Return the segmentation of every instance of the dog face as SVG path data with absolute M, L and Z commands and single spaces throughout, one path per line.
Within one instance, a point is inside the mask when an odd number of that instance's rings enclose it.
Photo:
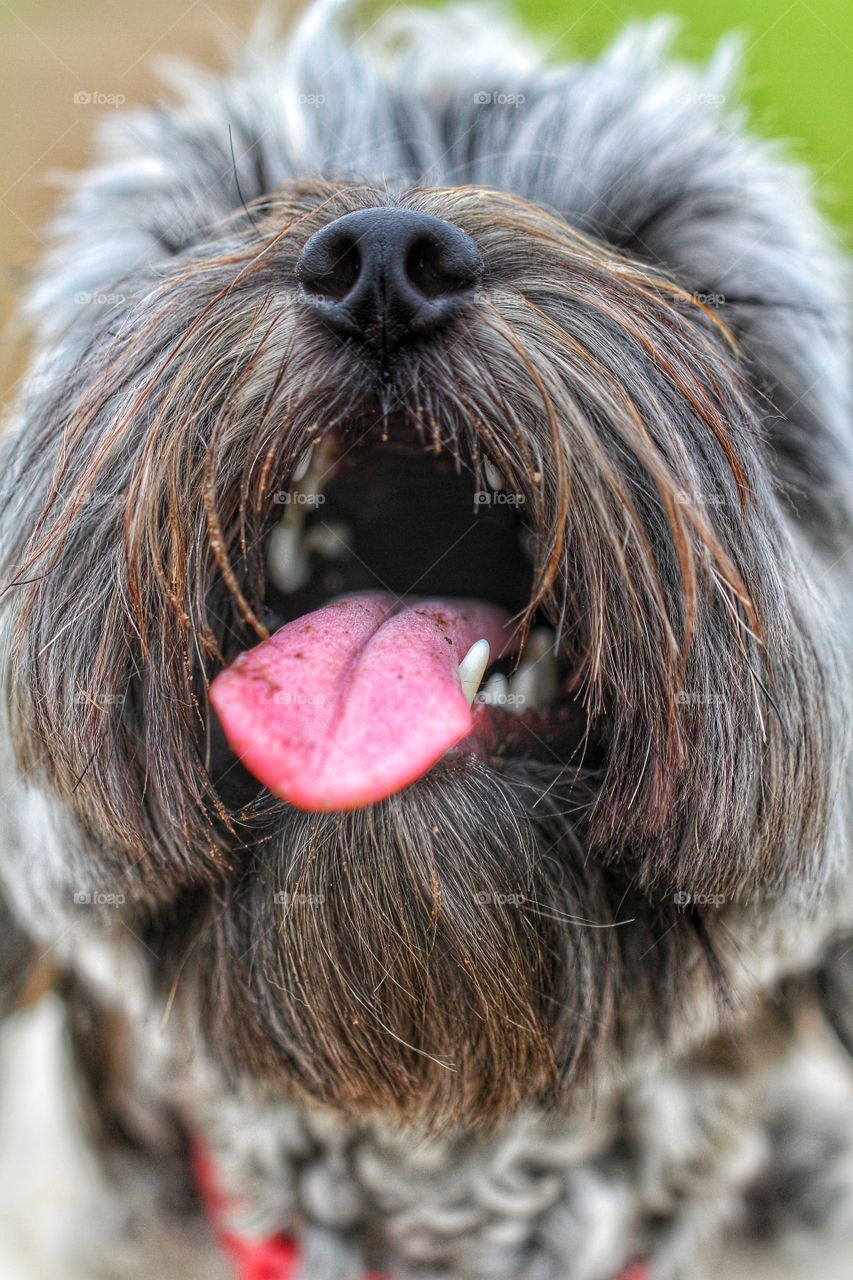
M 806 581 L 804 557 L 832 553 L 845 520 L 833 287 L 822 273 L 807 205 L 778 199 L 790 177 L 684 96 L 680 70 L 654 99 L 657 54 L 635 36 L 585 86 L 581 69 L 515 68 L 499 96 L 476 89 L 483 71 L 399 61 L 383 80 L 374 61 L 310 19 L 285 56 L 286 102 L 256 67 L 222 92 L 203 84 L 182 109 L 128 120 L 124 154 L 85 180 L 60 221 L 58 257 L 35 294 L 42 342 L 6 452 L 4 668 L 21 818 L 11 887 L 24 912 L 58 933 L 79 894 L 93 898 L 85 930 L 105 938 L 132 929 L 156 985 L 176 990 L 185 1026 L 232 1076 L 358 1113 L 379 1111 L 436 1127 L 496 1121 L 520 1104 L 563 1098 L 603 1062 L 669 1036 L 707 990 L 726 985 L 715 942 L 719 909 L 749 899 L 755 908 L 824 879 L 842 835 L 833 805 L 845 694 L 833 643 L 834 579 Z M 410 669 L 446 640 L 455 666 L 486 624 L 509 641 L 468 732 L 432 763 L 411 764 L 437 702 L 460 705 L 448 673 L 409 687 Z M 345 735 L 336 696 L 356 625 L 375 608 L 395 632 Z M 288 785 L 269 790 L 270 741 L 292 743 Z M 406 762 L 368 790 L 380 735 Z M 354 777 L 347 802 L 322 801 L 320 760 L 333 751 L 330 787 Z M 283 656 L 309 663 L 300 688 L 271 678 Z M 633 120 L 649 153 L 647 175 L 629 145 Z M 211 682 L 227 678 L 237 703 L 212 701 Z M 488 605 L 488 623 L 470 623 L 471 599 Z M 261 756 L 240 749 L 248 731 Z

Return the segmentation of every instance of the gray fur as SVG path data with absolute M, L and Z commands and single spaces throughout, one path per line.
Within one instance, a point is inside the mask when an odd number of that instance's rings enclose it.
M 388 21 L 369 37 L 352 33 L 349 14 L 321 4 L 273 51 L 266 31 L 227 80 L 180 68 L 176 104 L 112 116 L 100 128 L 95 165 L 72 185 L 53 228 L 52 251 L 28 300 L 36 353 L 2 458 L 4 761 L 11 806 L 1 873 L 18 922 L 69 971 L 68 1015 L 92 1001 L 95 1022 L 120 1008 L 135 1064 L 105 1110 L 131 1147 L 119 1155 L 128 1185 L 159 1167 L 187 1179 L 167 1118 L 209 1142 L 229 1191 L 249 1205 L 250 1228 L 301 1233 L 307 1280 L 356 1280 L 366 1262 L 398 1275 L 470 1280 L 606 1280 L 633 1256 L 651 1254 L 661 1276 L 688 1275 L 707 1237 L 749 1213 L 768 1224 L 767 1186 L 802 1187 L 817 1163 L 853 1198 L 847 1101 L 837 1096 L 837 1150 L 816 1142 L 803 1173 L 779 1132 L 793 1094 L 757 1111 L 767 1081 L 801 1031 L 765 1012 L 781 982 L 817 970 L 835 938 L 853 927 L 849 766 L 852 460 L 843 257 L 813 209 L 807 179 L 771 145 L 749 137 L 730 98 L 734 56 L 727 45 L 700 71 L 672 61 L 666 23 L 631 28 L 595 63 L 550 67 L 513 27 L 465 6 Z M 493 281 L 463 340 L 438 349 L 439 377 L 423 403 L 403 362 L 390 389 L 422 423 L 435 408 L 455 456 L 495 452 L 538 517 L 540 604 L 592 670 L 585 709 L 591 724 L 607 723 L 603 768 L 448 765 L 372 814 L 308 819 L 266 799 L 231 813 L 207 776 L 205 683 L 230 643 L 258 623 L 250 557 L 228 578 L 241 482 L 278 421 L 276 487 L 285 487 L 315 417 L 346 417 L 370 379 L 302 321 L 291 279 L 304 235 L 333 212 L 384 203 L 438 210 L 476 235 Z M 442 958 L 408 978 L 441 1051 L 408 1059 L 399 1047 L 413 1007 L 390 992 L 366 1035 L 352 1030 L 350 990 L 379 991 L 394 937 L 423 940 L 414 906 L 437 846 L 443 858 Z M 536 912 L 470 915 L 476 879 L 508 892 L 523 887 Z M 293 888 L 325 895 L 335 915 L 282 914 L 275 895 Z M 690 626 L 689 565 L 696 575 L 694 640 L 681 668 L 678 640 Z M 121 900 L 80 910 L 74 894 L 106 892 Z M 473 428 L 470 403 L 498 422 L 487 437 Z M 820 1233 L 847 1229 L 843 1211 L 813 1223 Z M 473 976 L 458 959 L 483 930 Z M 568 472 L 579 482 L 568 514 L 560 505 Z M 588 281 L 587 302 L 554 280 Z M 439 1137 L 401 1132 L 401 1114 Z M 654 331 L 659 362 L 638 341 Z M 733 457 L 713 433 L 724 422 Z

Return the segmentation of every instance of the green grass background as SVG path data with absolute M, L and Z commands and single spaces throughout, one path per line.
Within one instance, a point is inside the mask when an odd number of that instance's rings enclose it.
M 630 19 L 670 13 L 680 21 L 681 31 L 675 48 L 686 57 L 707 57 L 719 38 L 732 30 L 741 34 L 744 52 L 742 90 L 756 132 L 786 139 L 789 153 L 812 166 L 822 205 L 848 241 L 853 241 L 853 0 L 649 0 L 634 0 L 628 5 L 612 0 L 516 0 L 516 7 L 535 29 L 554 41 L 555 55 L 593 54 Z
M 790 153 L 812 166 L 823 206 L 849 240 L 853 243 L 853 0 L 479 0 L 484 4 L 509 4 L 546 38 L 556 56 L 593 55 L 628 21 L 668 13 L 681 23 L 677 52 L 692 58 L 706 58 L 721 36 L 736 30 L 743 40 L 743 94 L 757 132 L 786 139 Z M 0 71 L 3 65 L 3 26 L 17 22 L 28 28 L 34 39 L 51 43 L 51 20 L 58 17 L 73 27 L 76 14 L 102 8 L 103 0 L 0 0 Z M 183 18 L 202 27 L 218 7 L 218 0 L 174 0 L 175 27 Z M 225 5 L 248 22 L 259 7 L 299 7 L 307 0 L 246 0 Z M 112 0 L 109 9 L 112 20 L 134 28 L 138 0 Z M 111 33 L 106 29 L 101 40 L 105 58 L 110 55 Z M 168 47 L 168 26 L 155 46 L 160 53 Z M 376 9 L 393 6 L 396 0 L 367 0 Z M 401 0 L 405 4 L 438 3 L 442 0 Z

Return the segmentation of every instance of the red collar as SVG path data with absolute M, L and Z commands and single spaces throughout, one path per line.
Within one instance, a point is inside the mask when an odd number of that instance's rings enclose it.
M 256 1241 L 241 1237 L 224 1225 L 226 1202 L 216 1184 L 213 1168 L 206 1156 L 197 1147 L 193 1153 L 193 1164 L 198 1191 L 206 1217 L 222 1249 L 233 1260 L 236 1280 L 298 1280 L 301 1251 L 297 1241 L 283 1234 Z M 613 1280 L 651 1280 L 649 1265 L 644 1262 L 633 1262 L 621 1271 Z M 364 1280 L 390 1280 L 372 1271 Z

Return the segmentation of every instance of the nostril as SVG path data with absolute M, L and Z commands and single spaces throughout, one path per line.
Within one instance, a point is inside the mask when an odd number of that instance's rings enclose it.
M 349 236 L 342 235 L 313 246 L 313 251 L 304 253 L 298 267 L 298 278 L 305 292 L 317 300 L 340 301 L 346 298 L 355 286 L 361 271 L 361 255 L 356 240 Z
M 410 283 L 427 298 L 438 298 L 470 288 L 476 281 L 476 272 L 472 264 L 466 258 L 452 253 L 439 239 L 424 235 L 414 240 L 406 253 L 404 269 Z
M 426 237 L 420 237 L 410 246 L 405 259 L 405 272 L 410 282 L 423 294 L 428 297 L 434 297 L 444 294 L 447 290 L 446 274 L 442 268 L 442 254 L 440 245 Z

